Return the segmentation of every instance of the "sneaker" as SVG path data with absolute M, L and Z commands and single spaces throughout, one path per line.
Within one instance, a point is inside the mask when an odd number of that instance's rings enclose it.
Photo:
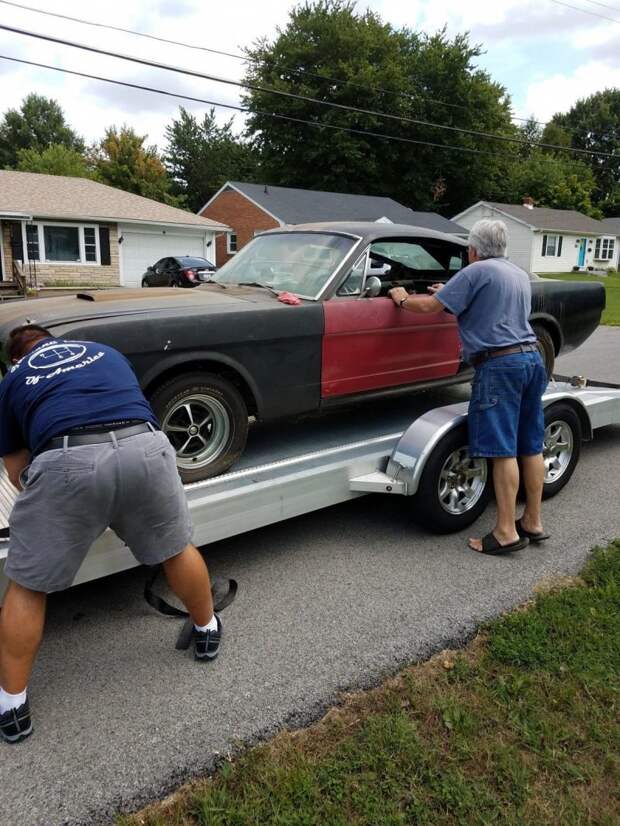
M 194 656 L 196 660 L 212 660 L 217 656 L 219 649 L 222 633 L 222 624 L 219 616 L 215 614 L 217 622 L 217 630 L 209 630 L 205 632 L 199 632 L 194 628 L 193 634 L 194 640 Z
M 8 743 L 15 744 L 26 738 L 32 733 L 33 729 L 28 699 L 26 699 L 25 703 L 16 709 L 9 710 L 0 716 L 0 736 Z

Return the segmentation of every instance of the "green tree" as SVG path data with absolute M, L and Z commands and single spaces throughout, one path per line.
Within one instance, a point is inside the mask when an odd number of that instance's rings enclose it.
M 23 100 L 19 110 L 8 109 L 0 122 L 0 168 L 16 168 L 20 150 L 32 149 L 40 152 L 53 145 L 60 145 L 81 152 L 85 149 L 82 139 L 67 125 L 62 109 L 56 101 L 36 94 L 30 94 Z
M 171 193 L 171 181 L 155 146 L 143 146 L 147 136 L 139 136 L 131 127 L 124 126 L 119 129 L 111 127 L 106 130 L 104 138 L 92 151 L 92 156 L 96 179 L 101 182 L 117 188 L 175 206 L 182 206 L 182 201 Z
M 246 143 L 236 138 L 232 131 L 232 120 L 219 127 L 216 122 L 214 108 L 205 113 L 201 121 L 181 106 L 179 116 L 166 127 L 167 144 L 164 161 L 174 182 L 174 190 L 184 197 L 190 209 L 197 212 L 211 196 L 228 180 L 255 181 L 258 165 L 257 153 Z
M 469 42 L 467 34 L 450 39 L 444 30 L 432 35 L 394 28 L 372 11 L 359 12 L 350 0 L 320 0 L 295 7 L 286 26 L 278 31 L 273 44 L 264 39 L 248 50 L 249 65 L 246 82 L 360 108 L 475 130 L 515 136 L 506 91 L 473 65 L 482 50 Z M 505 161 L 501 156 L 511 151 L 511 147 L 477 136 L 326 107 L 253 89 L 243 97 L 251 112 L 246 128 L 261 156 L 264 179 L 275 184 L 390 196 L 414 208 L 439 210 L 452 215 L 486 194 L 490 184 L 505 175 Z M 475 151 L 469 153 L 330 130 L 320 125 L 342 126 Z M 314 122 L 314 127 L 269 116 L 270 111 Z
M 76 177 L 93 177 L 93 170 L 84 154 L 74 149 L 68 148 L 61 144 L 54 144 L 42 150 L 32 149 L 22 149 L 18 151 L 17 170 L 22 171 Z
M 595 202 L 608 215 L 618 214 L 620 199 L 620 89 L 613 88 L 599 92 L 577 102 L 568 113 L 555 115 L 551 122 L 568 134 L 573 147 L 599 152 L 616 154 L 617 159 L 592 156 L 582 158 L 592 169 L 596 182 Z

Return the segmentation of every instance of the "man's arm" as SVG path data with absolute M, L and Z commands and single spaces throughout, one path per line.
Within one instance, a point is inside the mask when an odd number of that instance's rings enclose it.
M 21 473 L 28 465 L 31 459 L 31 455 L 29 449 L 23 448 L 13 453 L 5 455 L 3 459 L 10 481 L 18 490 L 22 490 L 19 478 Z
M 410 295 L 403 287 L 396 287 L 388 291 L 388 294 L 396 305 L 401 308 L 411 312 L 424 313 L 437 313 L 445 310 L 445 306 L 433 295 Z M 428 290 L 437 291 L 441 285 L 435 285 Z

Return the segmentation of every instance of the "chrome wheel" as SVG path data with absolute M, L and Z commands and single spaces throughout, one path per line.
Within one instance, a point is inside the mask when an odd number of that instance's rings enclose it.
M 467 512 L 473 508 L 480 499 L 485 490 L 488 470 L 487 461 L 483 458 L 471 458 L 467 447 L 463 446 L 452 452 L 447 458 L 440 472 L 438 484 L 438 498 L 443 510 L 452 515 L 459 515 Z
M 570 463 L 573 454 L 574 444 L 572 428 L 566 422 L 559 420 L 554 420 L 546 426 L 544 434 L 543 456 L 545 469 L 545 484 L 555 482 L 564 474 Z
M 181 468 L 189 469 L 212 462 L 224 451 L 230 437 L 230 418 L 224 405 L 214 397 L 204 394 L 195 394 L 184 398 L 171 409 L 162 423 L 162 429 L 175 449 L 177 456 L 177 465 Z

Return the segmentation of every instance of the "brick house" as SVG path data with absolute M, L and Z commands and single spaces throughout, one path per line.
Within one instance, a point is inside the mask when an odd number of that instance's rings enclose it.
M 213 258 L 217 234 L 228 232 L 229 228 L 219 223 L 176 208 L 87 179 L 10 171 L 0 171 L 0 283 L 8 284 L 23 279 L 27 286 L 64 285 L 139 286 L 146 267 L 166 256 L 188 255 Z
M 435 213 L 414 211 L 387 197 L 367 196 L 309 190 L 241 182 L 229 181 L 199 210 L 199 215 L 227 225 L 233 229 L 229 235 L 218 237 L 216 241 L 216 265 L 221 266 L 259 232 L 285 225 L 325 221 L 379 221 L 415 225 L 454 234 L 465 235 L 467 230 Z

